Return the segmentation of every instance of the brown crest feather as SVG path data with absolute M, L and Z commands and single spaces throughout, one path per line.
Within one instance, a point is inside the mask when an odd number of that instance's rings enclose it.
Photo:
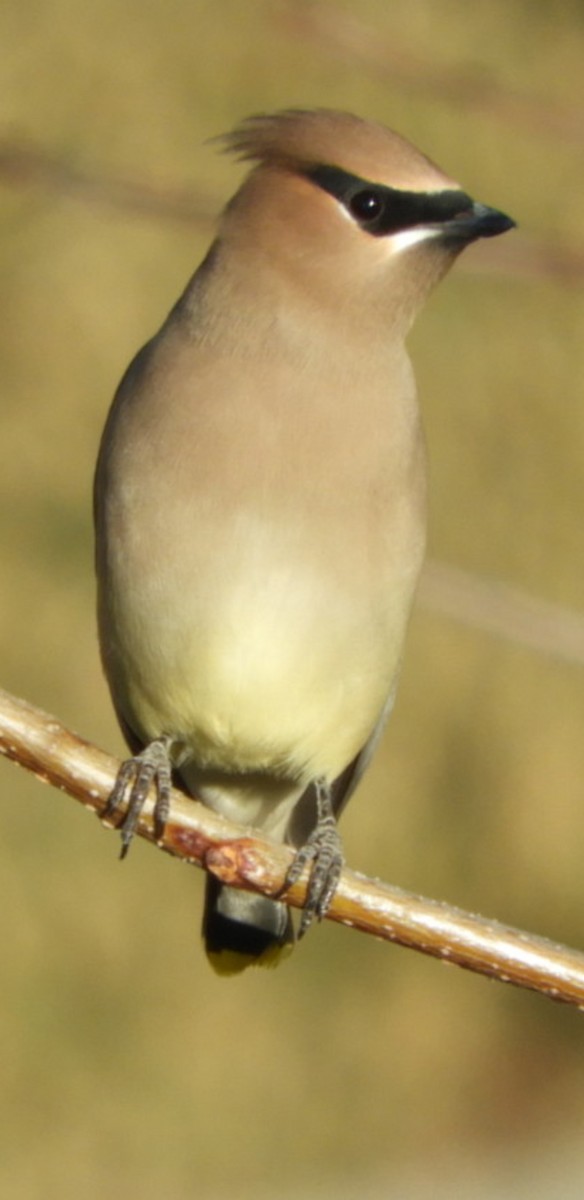
M 247 118 L 232 131 L 216 139 L 228 153 L 234 153 L 240 160 L 287 167 L 293 170 L 313 165 L 336 166 L 370 180 L 415 190 L 438 190 L 456 185 L 425 156 L 398 134 L 376 122 L 367 121 L 346 112 L 320 108 L 312 110 L 290 109 L 271 114 L 260 114 Z

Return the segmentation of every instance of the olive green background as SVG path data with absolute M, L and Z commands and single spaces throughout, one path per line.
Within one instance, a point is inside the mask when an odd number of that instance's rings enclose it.
M 432 462 L 430 554 L 438 560 L 512 584 L 535 596 L 584 612 L 582 545 L 584 418 L 582 272 L 558 269 L 583 262 L 582 3 L 347 0 L 324 5 L 246 0 L 95 0 L 4 0 L 0 13 L 0 152 L 0 239 L 0 682 L 113 752 L 122 752 L 95 646 L 90 509 L 92 469 L 109 399 L 130 357 L 159 324 L 204 252 L 216 213 L 235 187 L 242 170 L 205 142 L 248 113 L 293 105 L 341 106 L 397 127 L 479 198 L 513 214 L 520 231 L 470 250 L 434 296 L 411 337 Z M 0 762 L 2 833 L 0 840 L 0 1193 L 15 1200 L 296 1197 L 577 1197 L 584 1186 L 584 1018 L 579 1013 L 328 924 L 314 931 L 282 967 L 225 981 L 212 975 L 199 944 L 202 876 L 140 843 L 121 867 L 116 839 L 74 803 L 8 763 Z M 399 700 L 384 746 L 341 824 L 348 861 L 356 869 L 576 945 L 584 945 L 584 678 L 583 669 L 465 627 L 420 607 L 412 621 Z M 168 200 L 155 211 L 115 189 L 124 179 Z M 202 219 L 182 219 L 175 197 L 190 190 Z

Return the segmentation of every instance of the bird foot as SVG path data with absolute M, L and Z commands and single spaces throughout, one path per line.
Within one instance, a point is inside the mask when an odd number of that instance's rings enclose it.
M 120 826 L 122 845 L 120 857 L 124 858 L 127 854 L 151 785 L 155 783 L 156 795 L 154 814 L 155 835 L 158 839 L 162 836 L 168 818 L 172 777 L 170 754 L 171 738 L 163 737 L 153 741 L 138 754 L 122 763 L 102 817 L 106 820 L 114 815 L 126 798 L 126 794 L 129 788 L 128 807 Z
M 286 890 L 296 882 L 307 864 L 312 863 L 305 902 L 298 932 L 298 939 L 304 936 L 314 919 L 320 920 L 326 915 L 338 883 L 344 862 L 341 840 L 337 830 L 332 804 L 330 786 L 325 780 L 319 779 L 316 784 L 317 823 L 306 843 L 298 850 L 286 877 L 285 886 Z

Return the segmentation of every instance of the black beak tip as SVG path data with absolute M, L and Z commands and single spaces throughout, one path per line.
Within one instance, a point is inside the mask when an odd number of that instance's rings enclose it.
M 490 237 L 505 233 L 516 227 L 516 222 L 506 214 L 494 209 L 486 209 L 483 216 L 478 218 L 480 227 L 479 236 L 486 237 Z
M 515 227 L 515 221 L 504 213 L 498 210 L 477 202 L 472 202 L 468 208 L 445 222 L 444 231 L 446 239 L 451 243 L 467 244 L 480 239 L 497 236 L 506 232 Z

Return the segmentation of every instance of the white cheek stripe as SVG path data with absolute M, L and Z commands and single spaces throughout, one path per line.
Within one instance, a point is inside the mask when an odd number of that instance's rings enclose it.
M 440 235 L 442 231 L 440 227 L 434 226 L 419 226 L 392 234 L 383 235 L 376 237 L 370 234 L 366 235 L 382 245 L 388 255 L 394 255 L 420 242 Z M 336 200 L 337 207 L 343 217 L 355 227 L 357 223 L 342 202 Z
M 431 226 L 425 227 L 418 227 L 402 231 L 395 234 L 386 236 L 385 240 L 388 254 L 396 254 L 420 242 L 440 235 L 442 231 L 439 227 Z

